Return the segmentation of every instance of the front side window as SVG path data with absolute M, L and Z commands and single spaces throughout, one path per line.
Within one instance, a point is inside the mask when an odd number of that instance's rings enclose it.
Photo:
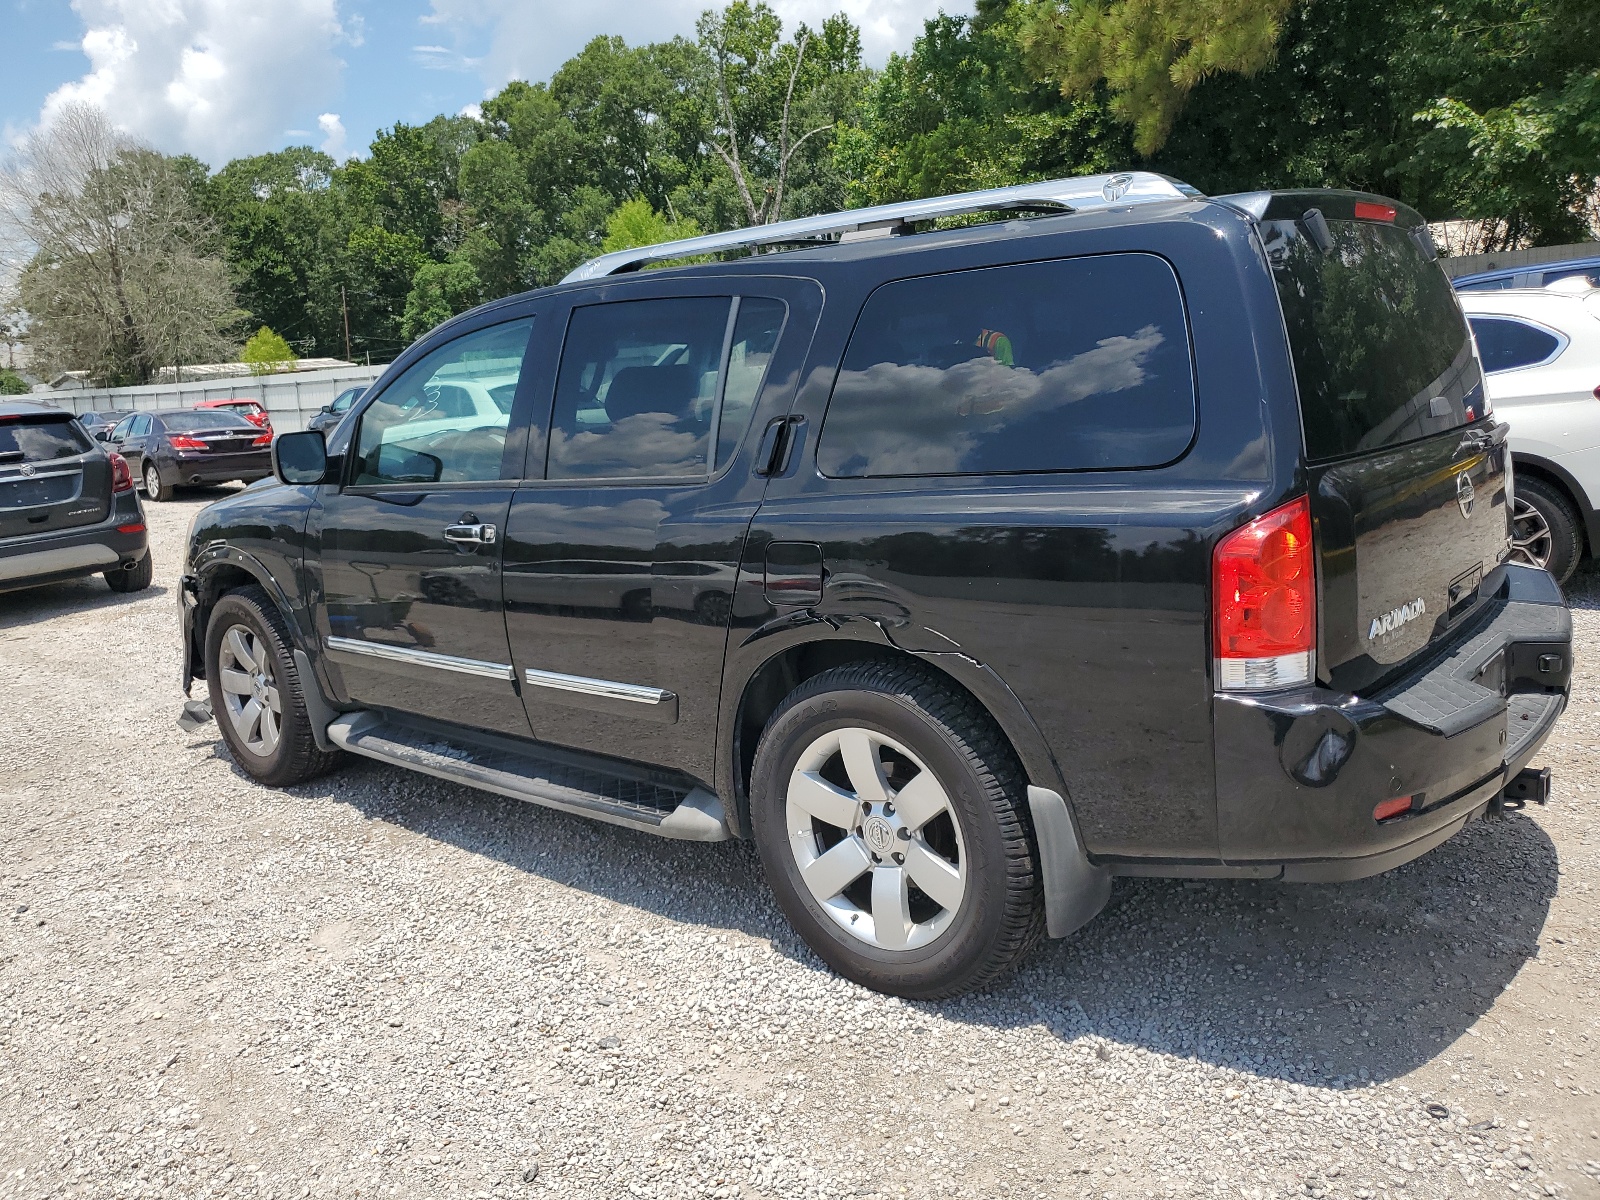
M 500 479 L 510 412 L 532 326 L 532 317 L 480 330 L 446 343 L 422 358 L 389 387 L 361 414 L 352 482 L 358 485 L 483 481 Z
M 843 477 L 985 474 L 1144 467 L 1170 462 L 1185 452 L 1195 429 L 1195 398 L 1185 313 L 1176 277 L 1164 259 L 1144 253 L 1124 253 L 963 271 L 884 284 L 870 295 L 848 345 L 820 437 L 817 460 L 824 475 Z
M 1506 317 L 1470 316 L 1469 320 L 1485 373 L 1491 373 L 1542 363 L 1554 357 L 1561 347 L 1560 339 L 1548 331 L 1524 321 Z
M 130 416 L 122 420 L 112 431 L 111 438 L 115 441 L 122 441 L 131 436 L 132 428 L 135 418 Z
M 727 297 L 684 297 L 618 302 L 578 307 L 572 311 L 559 369 L 549 444 L 548 479 L 604 479 L 655 477 L 704 477 L 709 474 L 712 434 L 720 366 L 732 301 Z

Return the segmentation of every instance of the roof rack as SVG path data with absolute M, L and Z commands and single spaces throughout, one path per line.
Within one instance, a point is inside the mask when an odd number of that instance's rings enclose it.
M 634 270 L 648 262 L 696 256 L 726 250 L 781 244 L 825 243 L 829 240 L 850 241 L 901 234 L 910 223 L 986 211 L 1076 212 L 1130 204 L 1187 199 L 1202 195 L 1189 185 L 1152 172 L 1125 172 L 1054 180 L 857 209 L 745 228 L 604 254 L 579 265 L 563 279 L 562 283 L 595 279 Z

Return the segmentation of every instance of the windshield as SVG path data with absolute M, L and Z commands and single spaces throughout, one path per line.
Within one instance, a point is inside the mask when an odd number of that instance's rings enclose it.
M 1311 460 L 1323 460 L 1394 445 L 1462 425 L 1483 416 L 1483 383 L 1466 323 L 1447 277 L 1417 241 L 1401 227 L 1373 220 L 1326 220 L 1330 243 L 1323 253 L 1303 219 L 1263 221 L 1261 228 L 1283 310 L 1297 379 L 1307 451 Z
M 186 432 L 240 428 L 253 430 L 257 428 L 244 418 L 232 412 L 215 410 L 162 414 L 160 419 L 169 432 Z

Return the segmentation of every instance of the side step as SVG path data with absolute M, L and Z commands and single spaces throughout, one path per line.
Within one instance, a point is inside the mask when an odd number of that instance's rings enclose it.
M 344 714 L 327 726 L 328 739 L 345 750 L 402 767 L 528 802 L 675 839 L 711 842 L 730 837 L 719 798 L 669 773 L 460 727 L 428 725 L 373 711 Z

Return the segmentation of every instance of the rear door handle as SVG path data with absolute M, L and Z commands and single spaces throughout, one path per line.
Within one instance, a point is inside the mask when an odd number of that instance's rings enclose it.
M 495 525 L 487 523 L 458 523 L 447 526 L 443 532 L 446 540 L 458 545 L 487 545 L 497 543 L 497 529 Z

